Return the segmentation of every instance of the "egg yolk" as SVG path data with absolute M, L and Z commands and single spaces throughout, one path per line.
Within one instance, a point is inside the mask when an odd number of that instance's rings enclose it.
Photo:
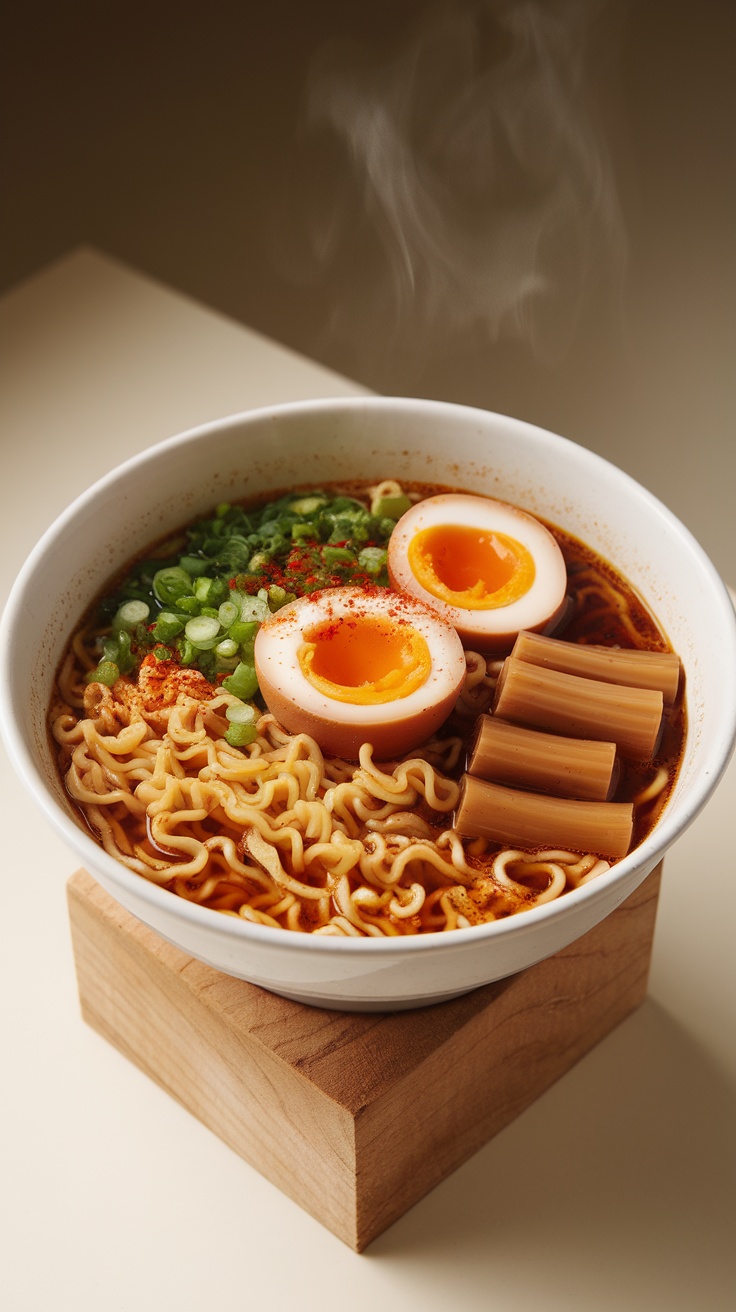
M 407 696 L 425 683 L 431 671 L 431 659 L 426 639 L 407 621 L 366 614 L 340 618 L 321 624 L 304 633 L 305 640 L 297 652 L 302 673 L 311 685 L 330 699 L 357 705 L 380 704 Z
M 421 530 L 411 539 L 408 549 L 409 564 L 417 581 L 428 593 L 453 606 L 474 610 L 493 609 L 506 606 L 524 596 L 534 582 L 535 574 L 534 560 L 527 548 L 510 536 L 467 525 L 455 524 L 437 524 Z

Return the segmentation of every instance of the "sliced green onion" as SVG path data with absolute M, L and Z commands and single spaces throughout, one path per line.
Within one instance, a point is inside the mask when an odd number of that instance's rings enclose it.
M 316 526 L 310 522 L 295 522 L 291 528 L 291 537 L 293 541 L 310 540 L 315 539 L 316 533 Z
M 360 552 L 358 556 L 358 563 L 360 567 L 368 573 L 378 575 L 386 562 L 387 558 L 387 552 L 384 548 L 374 547 L 365 547 Z
M 166 661 L 172 659 L 172 652 L 166 645 L 157 645 L 152 650 L 152 654 L 157 661 Z
M 180 560 L 180 567 L 184 569 L 190 576 L 195 578 L 205 575 L 208 566 L 206 561 L 194 556 L 183 556 Z
M 238 643 L 228 637 L 219 642 L 214 649 L 217 656 L 227 659 L 234 657 L 238 652 L 239 648 Z
M 118 638 L 106 637 L 101 645 L 101 657 L 100 664 L 104 661 L 109 661 L 118 664 L 119 644 Z
M 228 658 L 217 656 L 216 652 L 212 652 L 213 663 L 212 674 L 228 675 L 232 673 L 240 659 L 241 653 L 237 652 L 233 657 Z M 204 655 L 200 652 L 200 656 Z
M 317 495 L 313 495 L 303 497 L 291 503 L 288 509 L 293 513 L 305 516 L 311 515 L 318 509 L 327 504 L 325 497 Z
M 244 724 L 236 723 L 230 725 L 225 734 L 225 739 L 231 746 L 238 747 L 246 746 L 255 741 L 257 737 L 257 730 L 255 724 Z
M 325 564 L 328 568 L 345 563 L 354 563 L 355 559 L 354 553 L 346 548 L 327 545 L 322 549 L 322 556 Z
M 221 579 L 202 576 L 194 581 L 194 595 L 202 602 L 210 606 L 218 606 L 225 598 L 228 591 L 228 585 Z
M 161 611 L 158 616 L 153 631 L 153 637 L 157 642 L 168 643 L 181 632 L 184 627 L 184 623 L 180 618 L 168 611 Z
M 239 724 L 253 724 L 257 718 L 258 712 L 254 706 L 239 701 L 238 703 L 230 705 L 226 708 L 226 717 L 230 723 Z
M 223 680 L 222 686 L 226 692 L 230 692 L 243 701 L 249 701 L 255 694 L 258 689 L 258 681 L 254 666 L 241 661 L 236 667 L 232 675 Z
M 293 600 L 293 594 L 287 593 L 285 589 L 277 585 L 271 585 L 268 590 L 268 603 L 269 609 L 273 612 L 281 608 L 289 600 Z
M 201 602 L 193 595 L 185 595 L 176 600 L 176 609 L 190 616 L 194 616 L 199 615 L 201 608 Z
M 328 543 L 332 545 L 347 540 L 359 542 L 366 542 L 369 536 L 368 531 L 364 523 L 359 522 L 342 517 L 336 521 L 328 538 Z
M 263 598 L 259 596 L 253 597 L 245 597 L 241 607 L 240 619 L 244 622 L 261 621 L 266 619 L 270 613 L 266 594 Z
M 178 646 L 179 656 L 181 664 L 186 666 L 190 666 L 195 664 L 201 654 L 191 641 L 186 638 L 179 640 Z
M 228 630 L 228 636 L 241 646 L 252 643 L 260 626 L 258 621 L 248 621 L 250 622 L 237 621 L 230 626 Z
M 261 551 L 253 554 L 248 563 L 248 572 L 257 575 L 263 571 L 270 561 L 270 556 L 265 552 Z
M 380 497 L 372 508 L 372 512 L 376 517 L 397 520 L 411 507 L 411 502 L 408 496 L 404 495 Z
M 240 612 L 240 608 L 234 601 L 225 601 L 219 606 L 218 613 L 219 622 L 224 630 L 228 630 L 232 624 L 238 620 Z
M 97 682 L 111 688 L 120 676 L 120 672 L 117 664 L 108 660 L 104 660 L 98 665 L 95 670 L 90 671 L 85 677 L 85 683 L 89 684 Z
M 114 630 L 123 629 L 130 631 L 138 624 L 143 623 L 148 619 L 150 612 L 150 606 L 144 601 L 135 599 L 123 603 L 119 608 L 114 618 L 112 626 Z
M 102 645 L 102 662 L 109 661 L 117 666 L 120 674 L 128 673 L 135 668 L 137 661 L 131 650 L 131 635 L 126 629 L 120 629 L 115 636 L 106 638 Z
M 188 621 L 185 627 L 185 637 L 196 647 L 200 650 L 208 650 L 214 646 L 221 630 L 219 620 L 211 616 L 201 615 L 194 617 Z
M 165 605 L 171 605 L 192 594 L 193 589 L 191 576 L 180 566 L 170 566 L 157 571 L 153 578 L 152 585 L 154 594 L 158 601 Z

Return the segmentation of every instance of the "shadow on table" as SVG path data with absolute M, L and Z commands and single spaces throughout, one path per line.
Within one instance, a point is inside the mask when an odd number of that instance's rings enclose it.
M 732 1222 L 736 1211 L 736 1092 L 728 1076 L 663 1007 L 649 999 L 642 1008 L 521 1117 L 383 1235 L 367 1251 L 369 1261 L 400 1262 L 402 1277 L 410 1281 L 413 1263 L 420 1263 L 425 1280 L 433 1265 L 446 1276 L 448 1260 L 476 1289 L 484 1278 L 490 1292 L 515 1285 L 520 1293 L 543 1289 L 567 1296 L 566 1307 L 587 1306 L 596 1280 L 611 1298 L 618 1290 L 629 1306 L 682 1309 L 728 1307 L 727 1265 L 731 1263 L 731 1296 L 736 1280 Z

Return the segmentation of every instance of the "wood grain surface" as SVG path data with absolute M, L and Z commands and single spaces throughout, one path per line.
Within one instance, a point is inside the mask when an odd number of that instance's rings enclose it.
M 69 913 L 83 1018 L 206 1124 L 248 1162 L 358 1252 L 529 1105 L 645 998 L 661 871 L 660 865 L 630 898 L 598 926 L 557 955 L 521 973 L 445 1003 L 406 1012 L 353 1014 L 301 1005 L 218 972 L 172 947 L 124 910 L 81 869 L 68 882 Z

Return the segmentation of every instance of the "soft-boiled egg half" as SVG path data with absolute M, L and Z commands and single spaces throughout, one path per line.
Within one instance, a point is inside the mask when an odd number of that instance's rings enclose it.
M 362 743 L 371 742 L 377 760 L 404 755 L 431 737 L 451 712 L 467 671 L 462 644 L 455 630 L 422 602 L 381 587 L 343 587 L 328 589 L 301 597 L 281 608 L 262 624 L 255 639 L 255 664 L 261 691 L 269 710 L 288 731 L 313 736 L 325 753 L 356 761 Z
M 566 567 L 559 546 L 547 528 L 528 513 L 507 504 L 472 494 L 449 493 L 432 496 L 415 504 L 399 519 L 388 544 L 388 570 L 392 587 L 430 604 L 459 634 L 464 644 L 481 652 L 500 653 L 509 649 L 520 630 L 540 630 L 552 625 L 564 607 L 567 587 Z

